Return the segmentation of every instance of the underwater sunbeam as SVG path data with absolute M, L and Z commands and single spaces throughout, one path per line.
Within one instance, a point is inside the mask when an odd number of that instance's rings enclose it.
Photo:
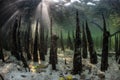
M 42 2 L 40 2 L 36 9 L 35 18 L 38 19 L 39 19 L 40 24 L 44 27 L 49 29 L 49 27 L 48 27 L 50 23 L 49 15 L 48 6 L 43 0 Z

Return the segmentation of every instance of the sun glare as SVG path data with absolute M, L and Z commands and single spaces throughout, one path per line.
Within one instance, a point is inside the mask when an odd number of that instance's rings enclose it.
M 55 2 L 59 2 L 61 0 L 52 0 Z

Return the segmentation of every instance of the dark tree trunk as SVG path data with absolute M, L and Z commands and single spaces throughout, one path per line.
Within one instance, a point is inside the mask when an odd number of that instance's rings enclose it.
M 50 18 L 50 36 L 51 38 L 50 43 L 50 51 L 49 62 L 51 65 L 52 61 L 52 52 L 54 51 L 51 50 L 52 48 L 52 18 Z
M 5 62 L 4 57 L 2 46 L 1 42 L 2 38 L 1 40 L 1 33 L 0 36 L 0 60 L 1 58 L 3 62 Z
M 117 62 L 119 55 L 118 56 L 119 52 L 118 53 L 119 50 L 119 46 L 118 39 L 118 35 L 115 35 L 115 57 Z
M 48 29 L 46 34 L 45 41 L 45 55 L 47 55 L 48 49 Z
M 50 59 L 49 63 L 52 64 L 52 69 L 55 70 L 56 70 L 56 65 L 58 61 L 57 58 L 57 43 L 58 37 L 57 36 L 52 34 L 52 17 L 51 20 L 50 31 L 51 37 L 51 41 L 50 50 L 50 54 L 49 61 Z
M 101 66 L 101 71 L 103 71 L 107 70 L 108 66 L 108 48 L 109 38 L 110 34 L 108 30 L 107 32 L 106 26 L 106 22 L 105 21 L 104 15 L 102 15 L 103 19 L 103 43 L 102 47 L 103 45 L 102 49 L 102 53 Z
M 120 39 L 119 35 L 116 34 L 115 37 L 115 54 L 116 62 L 120 64 Z
M 39 49 L 40 53 L 39 51 L 40 59 L 40 60 L 45 61 L 45 43 L 44 39 L 45 41 L 44 36 L 44 28 L 41 24 L 40 29 L 40 45 Z
M 69 31 L 68 30 L 68 35 L 67 44 L 67 48 L 71 48 L 69 49 L 73 50 L 73 45 L 70 35 Z
M 34 46 L 33 56 L 33 60 L 34 62 L 38 62 L 38 20 L 37 20 L 35 33 Z
M 60 43 L 62 52 L 63 51 L 65 50 L 63 40 L 63 35 L 61 30 L 61 36 Z
M 78 10 L 76 13 L 76 30 L 75 43 L 74 57 L 73 60 L 73 74 L 81 74 L 82 70 L 82 63 L 81 50 L 81 41 L 80 28 L 79 23 Z
M 119 65 L 120 63 L 120 33 L 119 35 L 119 40 L 118 38 L 119 42 L 119 49 L 118 53 L 119 52 L 118 54 L 119 58 L 118 56 L 118 61 L 117 61 Z
M 41 3 L 41 11 L 40 15 L 41 13 L 40 18 L 40 23 L 41 21 L 40 26 L 40 41 L 39 50 L 40 60 L 45 61 L 45 44 L 44 31 L 44 27 L 42 17 L 42 11 L 43 5 Z
M 30 38 L 31 34 L 30 36 L 31 32 L 31 22 L 28 22 L 28 27 L 27 25 L 28 29 L 26 33 L 26 47 L 27 59 L 30 60 L 31 60 L 30 47 Z
M 25 32 L 25 51 L 27 54 L 27 60 L 31 60 L 32 59 L 30 51 L 30 45 L 31 31 L 31 19 L 30 19 L 32 15 L 31 12 L 33 11 L 29 8 L 25 10 L 25 15 L 24 22 L 28 25 L 26 26 L 27 28 Z
M 52 39 L 51 43 L 52 42 L 50 50 L 51 55 L 51 59 L 52 69 L 55 70 L 56 70 L 56 64 L 58 63 L 57 54 L 57 43 L 58 37 L 55 35 L 53 35 L 51 41 Z
M 94 48 L 94 44 L 92 38 L 91 33 L 89 29 L 87 21 L 86 22 L 86 31 L 87 37 L 88 45 L 90 56 L 90 61 L 92 64 L 96 64 L 97 62 L 97 56 L 96 52 Z
M 20 60 L 20 57 L 17 46 L 17 35 L 16 37 L 18 25 L 18 20 L 16 19 L 13 26 L 12 35 L 12 47 L 11 54 L 16 57 L 17 60 Z
M 5 62 L 4 57 L 2 46 L 0 44 L 0 60 L 1 58 L 3 62 Z
M 20 33 L 21 21 L 21 15 L 20 18 L 17 29 L 17 43 L 18 53 L 22 54 L 21 53 L 22 51 L 21 42 Z M 21 56 L 20 59 L 21 61 Z
M 30 46 L 31 57 L 33 57 L 34 47 L 33 37 L 32 39 L 31 37 Z
M 82 41 L 82 45 L 83 49 L 82 50 L 82 54 L 83 58 L 87 58 L 88 55 L 87 52 L 88 54 L 87 49 L 87 42 L 85 30 L 84 25 L 83 23 L 83 32 Z
M 2 39 L 1 28 L 0 31 L 0 60 L 1 58 L 4 63 L 5 61 L 3 52 L 2 43 Z
M 23 66 L 26 70 L 27 67 L 29 70 L 29 67 L 26 60 L 25 59 L 23 55 L 21 43 L 21 41 L 20 34 L 21 36 L 20 31 L 21 21 L 21 17 L 20 19 L 17 32 L 18 42 L 18 50 L 20 54 L 20 60 L 22 61 L 23 65 Z

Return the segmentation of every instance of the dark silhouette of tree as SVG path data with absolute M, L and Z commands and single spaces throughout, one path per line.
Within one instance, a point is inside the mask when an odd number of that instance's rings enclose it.
M 87 53 L 87 39 L 85 31 L 84 24 L 83 25 L 83 30 L 82 41 L 82 45 L 83 49 L 82 50 L 82 54 L 83 58 L 87 58 L 88 53 L 87 55 L 88 51 Z
M 43 16 L 42 11 L 43 5 L 41 3 L 41 11 L 40 15 L 41 13 L 40 18 L 40 23 L 41 21 L 40 26 L 40 41 L 39 50 L 40 60 L 45 61 L 45 43 L 44 30 L 44 26 L 43 25 L 42 14 Z
M 120 38 L 118 34 L 116 34 L 115 37 L 115 53 L 116 63 L 117 61 L 120 65 L 120 58 L 119 60 L 120 56 L 120 51 L 119 53 L 120 49 L 120 46 L 119 48 L 120 44 L 119 38 L 120 40 Z
M 120 33 L 119 35 L 119 40 L 118 38 L 119 42 L 119 49 L 118 53 L 119 52 L 118 54 L 119 58 L 118 56 L 118 61 L 117 61 L 119 65 L 120 63 Z
M 81 74 L 82 70 L 82 61 L 81 57 L 82 59 L 81 54 L 81 40 L 80 29 L 79 22 L 78 11 L 76 11 L 76 31 L 75 42 L 74 46 L 75 45 L 74 55 L 73 62 L 73 74 Z
M 37 20 L 35 33 L 34 46 L 33 56 L 33 60 L 34 62 L 38 62 L 38 20 Z
M 27 54 L 27 60 L 31 60 L 32 59 L 30 51 L 30 47 L 31 33 L 31 28 L 32 20 L 31 22 L 32 13 L 31 15 L 32 11 L 31 8 L 30 8 L 29 8 L 25 10 L 24 21 L 26 23 L 26 27 L 27 27 L 25 31 L 25 51 Z M 31 7 L 31 5 L 29 6 Z
M 22 48 L 21 44 L 21 40 L 20 36 L 21 34 L 20 30 L 21 22 L 21 16 L 18 24 L 17 37 L 18 37 L 17 41 L 18 39 L 18 50 L 20 54 L 20 60 L 22 61 L 23 65 L 23 66 L 27 72 L 27 68 L 28 68 L 30 72 L 30 69 L 25 58 L 24 59 Z
M 17 46 L 17 35 L 16 37 L 17 33 L 18 23 L 18 19 L 15 19 L 15 20 L 12 31 L 12 43 L 11 54 L 16 57 L 17 60 L 20 60 L 20 58 Z
M 56 70 L 56 64 L 58 63 L 57 54 L 57 43 L 58 37 L 57 36 L 53 34 L 52 37 L 51 41 L 52 39 L 51 43 L 52 42 L 50 49 L 51 56 L 52 60 L 51 58 L 52 69 L 55 70 Z
M 1 42 L 2 42 L 1 39 L 2 41 L 1 35 L 0 33 L 0 60 L 1 58 L 3 62 L 5 62 L 4 57 L 3 50 Z
M 51 48 L 52 48 L 52 34 L 53 36 L 52 31 L 52 18 L 50 18 L 50 38 L 51 36 L 50 45 L 50 51 L 49 62 L 51 65 L 52 61 L 52 52 L 53 52 Z
M 21 21 L 21 16 L 18 18 L 20 18 L 18 23 L 17 34 L 17 43 L 18 53 L 22 54 L 20 53 L 22 53 L 21 40 L 20 33 Z M 20 59 L 21 61 L 21 56 Z
M 112 34 L 110 34 L 109 30 L 108 32 L 106 28 L 106 24 L 105 20 L 104 15 L 102 15 L 103 19 L 103 28 L 98 24 L 93 21 L 91 23 L 95 24 L 102 32 L 103 30 L 103 41 L 102 45 L 103 43 L 102 48 L 102 53 L 101 66 L 101 70 L 103 71 L 107 70 L 108 66 L 108 52 L 109 38 L 110 38 L 114 36 L 119 33 L 120 33 L 120 30 L 118 30 Z
M 29 21 L 27 25 L 28 25 L 27 28 L 28 26 L 28 30 L 26 32 L 26 47 L 27 59 L 30 60 L 31 60 L 30 47 L 30 43 L 31 31 L 31 22 Z
M 89 29 L 87 21 L 86 22 L 86 31 L 88 44 L 88 47 L 90 55 L 90 61 L 92 64 L 96 64 L 97 62 L 97 55 L 95 50 L 94 47 L 93 39 L 92 38 L 91 33 Z
M 58 63 L 57 56 L 57 43 L 58 37 L 52 33 L 52 17 L 50 20 L 50 33 L 51 37 L 50 50 L 49 63 L 52 64 L 52 69 L 55 70 L 56 70 L 56 64 Z
M 119 56 L 118 55 L 119 51 L 118 53 L 119 49 L 119 45 L 118 40 L 118 35 L 116 33 L 115 38 L 115 57 L 117 62 Z
M 108 66 L 108 48 L 109 38 L 110 34 L 108 30 L 107 32 L 106 26 L 106 22 L 104 16 L 105 15 L 102 15 L 103 19 L 103 43 L 102 47 L 103 45 L 102 49 L 102 53 L 101 66 L 101 71 L 103 71 L 107 70 Z
M 40 53 L 39 51 L 40 59 L 40 60 L 45 61 L 45 44 L 44 31 L 44 27 L 42 26 L 40 26 L 40 45 L 39 49 Z
M 31 36 L 30 47 L 31 56 L 33 56 L 34 48 L 33 38 Z
M 48 30 L 47 30 L 45 38 L 45 55 L 47 55 L 48 49 Z

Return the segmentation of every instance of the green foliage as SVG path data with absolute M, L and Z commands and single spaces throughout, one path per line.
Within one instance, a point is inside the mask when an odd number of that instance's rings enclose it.
M 120 24 L 120 16 L 117 14 L 114 14 L 110 15 L 109 19 L 110 23 L 113 23 L 109 26 L 116 28 L 120 29 L 119 28 Z

